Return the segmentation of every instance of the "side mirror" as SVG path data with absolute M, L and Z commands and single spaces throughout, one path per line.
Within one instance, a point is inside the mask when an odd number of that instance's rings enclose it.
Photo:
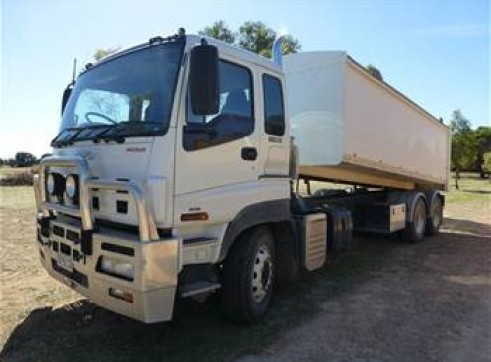
M 69 99 L 73 89 L 73 85 L 71 82 L 65 89 L 63 93 L 62 100 L 61 111 L 62 116 L 63 114 L 63 112 Z
M 190 74 L 189 81 L 192 112 L 197 115 L 209 115 L 219 113 L 219 74 L 218 49 L 214 46 L 206 44 L 202 44 L 195 47 L 191 50 L 190 61 Z

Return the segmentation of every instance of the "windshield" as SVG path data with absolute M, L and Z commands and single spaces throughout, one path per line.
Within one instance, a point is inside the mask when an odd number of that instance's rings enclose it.
M 96 66 L 84 73 L 78 78 L 62 117 L 61 133 L 65 133 L 69 130 L 81 134 L 89 135 L 94 132 L 79 132 L 85 128 L 98 129 L 100 134 L 104 128 L 114 128 L 114 125 L 131 125 L 131 127 L 118 127 L 118 134 L 122 136 L 139 136 L 159 134 L 164 134 L 168 126 L 181 59 L 183 47 L 182 42 L 174 42 L 149 47 L 126 54 Z

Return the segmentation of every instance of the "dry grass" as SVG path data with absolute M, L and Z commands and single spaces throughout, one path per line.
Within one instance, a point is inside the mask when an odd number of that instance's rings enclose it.
M 446 200 L 447 204 L 445 210 L 445 216 L 453 218 L 466 219 L 471 219 L 491 225 L 491 179 L 482 179 L 476 174 L 464 174 L 459 184 L 459 190 L 456 190 L 452 179 L 449 191 L 446 196 Z
M 35 168 L 31 167 L 16 167 L 4 166 L 0 166 L 0 177 L 4 176 L 13 175 L 20 173 L 29 172 Z
M 0 339 L 4 342 L 15 325 L 25 318 L 33 310 L 50 305 L 63 305 L 81 298 L 69 289 L 50 278 L 41 266 L 39 255 L 35 241 L 35 211 L 34 192 L 32 187 L 0 187 L 0 258 L 2 262 L 0 268 L 1 291 L 0 308 Z
M 33 185 L 33 181 L 34 173 L 31 171 L 23 171 L 25 172 L 20 172 L 8 175 L 3 176 L 0 180 L 0 186 L 31 186 Z
M 0 186 L 33 186 L 33 177 L 37 169 L 37 166 L 31 167 L 21 167 L 17 168 L 5 166 L 0 166 Z

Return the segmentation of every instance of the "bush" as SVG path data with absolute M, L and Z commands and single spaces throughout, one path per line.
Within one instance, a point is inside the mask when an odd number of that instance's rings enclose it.
M 37 163 L 37 161 L 36 157 L 32 154 L 28 152 L 17 152 L 15 156 L 15 163 L 17 167 L 28 167 L 33 165 Z
M 0 186 L 32 186 L 33 184 L 34 171 L 33 170 L 29 170 L 29 171 L 18 172 L 13 174 L 4 176 L 5 177 L 0 178 Z

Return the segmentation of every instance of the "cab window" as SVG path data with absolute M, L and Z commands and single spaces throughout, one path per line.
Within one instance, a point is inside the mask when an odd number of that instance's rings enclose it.
M 264 111 L 265 132 L 270 135 L 283 136 L 285 132 L 285 115 L 283 99 L 283 95 L 281 81 L 277 78 L 267 74 L 263 74 Z
M 254 129 L 252 78 L 250 70 L 245 67 L 227 61 L 221 60 L 219 64 L 220 90 L 220 105 L 218 114 L 203 116 L 195 115 L 192 110 L 190 102 L 189 91 L 187 99 L 187 123 L 185 127 L 183 143 L 185 149 L 189 151 L 210 147 L 239 139 L 251 134 Z

